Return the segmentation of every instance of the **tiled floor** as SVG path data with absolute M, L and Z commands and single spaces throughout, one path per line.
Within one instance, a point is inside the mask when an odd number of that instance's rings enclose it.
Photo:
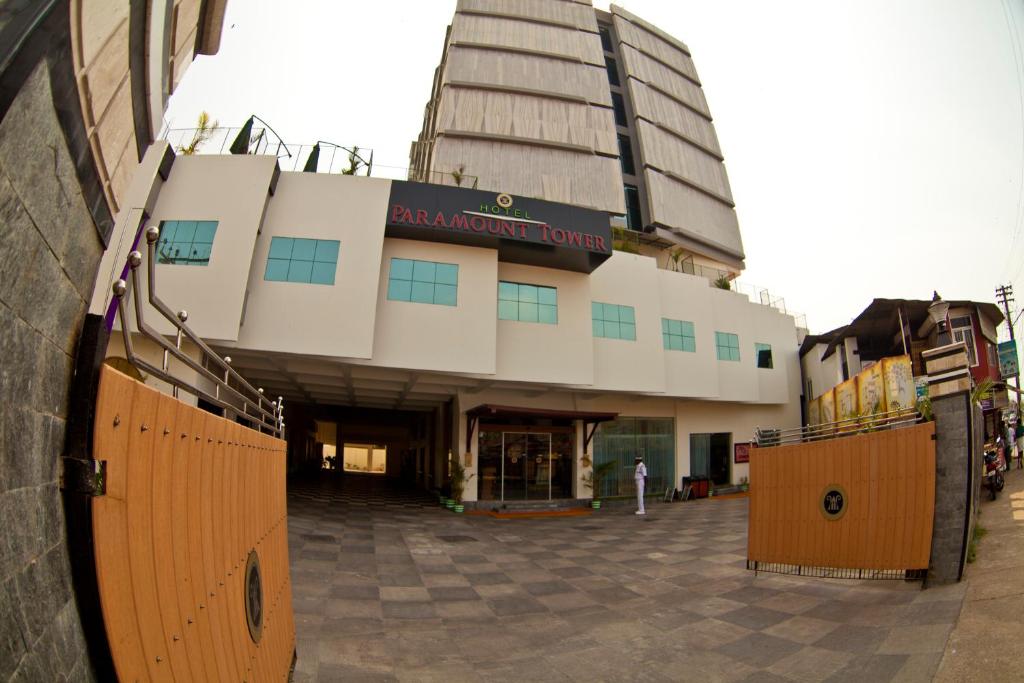
M 458 515 L 441 509 L 433 499 L 364 489 L 346 490 L 320 485 L 293 486 L 289 493 L 289 532 L 297 632 L 296 681 L 681 681 L 930 681 L 964 597 L 963 585 L 921 591 L 919 583 L 843 581 L 754 574 L 745 569 L 746 499 L 651 505 L 647 518 L 636 517 L 629 508 L 604 509 L 589 517 L 513 520 Z

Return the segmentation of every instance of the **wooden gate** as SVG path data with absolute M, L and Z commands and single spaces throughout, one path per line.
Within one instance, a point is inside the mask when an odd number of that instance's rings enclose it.
M 935 471 L 934 422 L 887 430 L 810 442 L 752 449 L 750 460 L 750 509 L 748 543 L 748 569 L 850 578 L 900 578 L 921 575 L 928 569 L 932 535 L 935 494 Z
M 98 389 L 93 444 L 96 461 L 105 461 L 105 491 L 92 501 L 96 570 L 105 627 L 118 678 L 123 681 L 162 680 L 195 681 L 287 681 L 295 649 L 287 539 L 285 441 L 187 405 L 105 366 Z

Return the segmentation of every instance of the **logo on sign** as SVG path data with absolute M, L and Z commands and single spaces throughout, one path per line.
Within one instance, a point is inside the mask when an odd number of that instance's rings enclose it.
M 262 637 L 263 615 L 263 600 L 262 581 L 258 553 L 253 549 L 249 555 L 245 572 L 244 588 L 245 592 L 244 599 L 247 620 L 250 636 L 254 643 L 258 643 Z
M 845 490 L 839 485 L 831 484 L 823 490 L 820 503 L 823 516 L 830 521 L 834 521 L 840 519 L 844 514 L 848 506 L 848 502 Z

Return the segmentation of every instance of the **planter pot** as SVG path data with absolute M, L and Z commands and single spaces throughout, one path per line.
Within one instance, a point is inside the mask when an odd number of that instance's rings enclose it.
M 447 499 L 444 495 L 440 495 L 439 498 L 439 504 L 443 506 L 445 505 Z
M 592 500 L 591 505 L 592 509 L 600 509 L 601 505 L 601 501 L 599 500 Z
M 448 498 L 450 499 L 446 499 L 445 503 L 445 507 L 449 509 L 453 508 L 455 504 L 455 500 Z
M 462 504 L 455 504 L 453 507 L 454 512 L 459 513 L 463 513 L 464 511 L 464 505 Z
M 749 486 L 747 485 L 743 485 L 741 488 L 742 491 L 745 492 L 749 491 Z
M 708 495 L 709 498 L 713 498 L 715 495 L 715 494 L 714 490 L 709 490 Z

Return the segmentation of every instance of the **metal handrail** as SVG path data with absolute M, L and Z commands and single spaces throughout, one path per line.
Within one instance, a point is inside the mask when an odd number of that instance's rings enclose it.
M 132 365 L 172 385 L 175 397 L 180 388 L 221 408 L 226 416 L 228 411 L 232 411 L 261 432 L 265 429 L 279 438 L 284 438 L 283 399 L 279 396 L 276 402 L 264 397 L 262 388 L 254 387 L 230 366 L 230 356 L 219 357 L 186 323 L 189 314 L 184 310 L 174 313 L 156 294 L 155 246 L 160 234 L 159 228 L 152 226 L 146 229 L 147 252 L 148 302 L 176 329 L 176 340 L 174 345 L 146 322 L 144 317 L 141 287 L 137 270 L 142 263 L 142 253 L 136 249 L 128 255 L 129 274 L 136 324 L 139 332 L 163 349 L 162 367 L 157 367 L 134 353 L 125 299 L 130 284 L 119 278 L 112 286 L 121 323 L 126 358 Z M 169 371 L 169 359 L 173 357 L 213 384 L 215 391 L 212 395 L 200 388 L 172 375 Z M 200 349 L 207 364 L 214 364 L 223 375 L 216 374 L 210 369 L 181 350 L 183 336 Z M 232 386 L 233 379 L 238 388 Z
M 756 427 L 755 432 L 755 442 L 760 447 L 799 443 L 805 443 L 859 434 L 884 429 L 888 429 L 911 425 L 921 421 L 922 417 L 915 407 L 865 415 L 819 424 L 783 429 Z

